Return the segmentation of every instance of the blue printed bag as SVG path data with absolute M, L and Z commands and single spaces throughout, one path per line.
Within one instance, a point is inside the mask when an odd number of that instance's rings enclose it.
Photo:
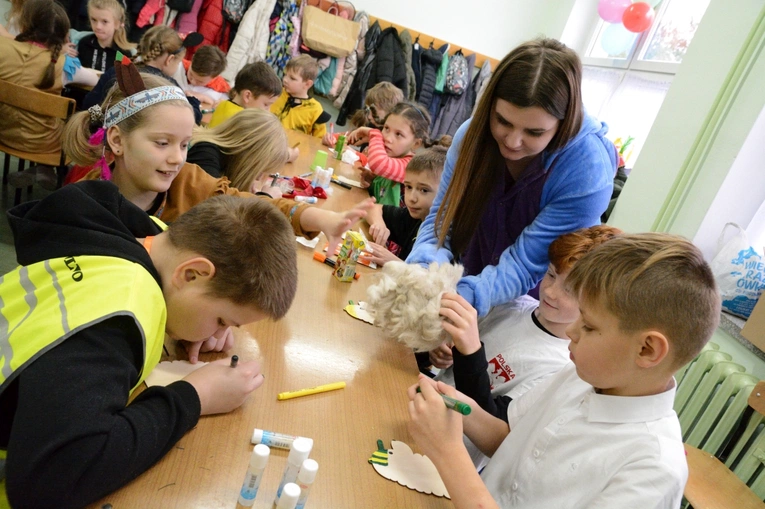
M 718 251 L 711 263 L 711 267 L 722 297 L 722 306 L 723 310 L 735 315 L 748 319 L 759 298 L 765 288 L 765 260 L 760 252 L 750 245 L 745 230 L 735 223 L 727 223 L 723 229 L 718 240 Z M 733 227 L 737 230 L 735 235 L 725 242 L 725 238 L 727 227 Z

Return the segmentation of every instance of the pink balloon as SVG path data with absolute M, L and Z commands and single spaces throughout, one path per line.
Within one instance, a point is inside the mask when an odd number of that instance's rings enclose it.
M 622 19 L 625 28 L 631 32 L 638 33 L 645 31 L 650 27 L 654 19 L 655 13 L 654 9 L 647 2 L 639 2 L 630 5 L 624 12 Z
M 624 12 L 632 4 L 632 0 L 600 0 L 598 4 L 598 12 L 600 17 L 605 21 L 611 23 L 621 23 Z

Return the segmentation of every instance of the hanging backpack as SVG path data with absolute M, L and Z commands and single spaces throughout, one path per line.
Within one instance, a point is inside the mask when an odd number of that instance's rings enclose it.
M 222 14 L 224 19 L 232 23 L 239 23 L 250 6 L 253 0 L 223 0 Z
M 446 92 L 455 95 L 461 95 L 465 90 L 469 84 L 468 63 L 461 50 L 459 50 L 449 60 L 446 74 L 444 87 Z

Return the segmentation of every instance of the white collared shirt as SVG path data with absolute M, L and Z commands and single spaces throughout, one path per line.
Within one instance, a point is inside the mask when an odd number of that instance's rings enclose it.
M 511 432 L 498 449 L 481 475 L 488 489 L 500 507 L 560 509 L 631 508 L 642 509 L 679 507 L 688 474 L 679 422 L 673 408 L 675 388 L 656 395 L 639 397 L 621 397 L 596 394 L 592 386 L 581 380 L 573 364 L 535 387 L 509 406 L 508 415 Z

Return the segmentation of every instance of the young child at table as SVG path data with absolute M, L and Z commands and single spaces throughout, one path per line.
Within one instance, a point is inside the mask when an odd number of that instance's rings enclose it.
M 230 180 L 231 187 L 244 191 L 256 192 L 253 186 L 262 177 L 280 170 L 289 159 L 289 149 L 287 135 L 278 119 L 272 113 L 256 108 L 252 108 L 240 112 L 213 128 L 194 128 L 186 163 L 196 164 L 213 177 L 219 178 L 224 176 Z M 279 189 L 278 198 L 283 193 Z
M 365 257 L 381 266 L 390 261 L 400 261 L 406 258 L 411 250 L 423 219 L 427 216 L 438 188 L 446 157 L 447 146 L 435 146 L 419 152 L 411 159 L 406 168 L 404 182 L 405 193 L 404 197 L 406 208 L 392 205 L 375 205 L 365 219 L 369 224 L 369 234 L 373 241 L 369 243 L 372 251 Z
M 78 57 L 84 66 L 103 72 L 113 67 L 118 51 L 130 56 L 137 45 L 128 41 L 125 26 L 126 19 L 125 10 L 122 4 L 116 0 L 88 0 L 87 9 L 93 34 L 83 37 L 77 45 Z
M 318 63 L 308 55 L 303 54 L 293 58 L 286 64 L 282 81 L 283 89 L 279 97 L 270 108 L 271 112 L 276 114 L 285 128 L 300 131 L 321 138 L 326 134 L 326 123 L 330 117 L 324 112 L 320 103 L 312 97 L 310 91 L 319 72 Z
M 228 412 L 240 406 L 263 381 L 257 360 L 248 360 L 231 369 L 229 359 L 216 360 L 175 383 L 147 389 L 128 404 L 131 392 L 140 385 L 160 360 L 165 335 L 197 344 L 229 327 L 286 315 L 297 288 L 297 264 L 294 237 L 288 221 L 272 205 L 260 200 L 242 200 L 227 196 L 214 197 L 188 211 L 164 232 L 148 215 L 125 199 L 111 182 L 90 181 L 67 186 L 36 203 L 26 203 L 8 212 L 20 267 L 1 278 L 0 287 L 5 325 L 0 333 L 5 359 L 14 359 L 0 375 L 0 449 L 7 454 L 4 486 L 0 486 L 0 506 L 27 507 L 83 507 L 129 482 L 162 458 L 185 433 L 195 427 L 200 416 Z
M 194 129 L 193 114 L 183 91 L 157 76 L 138 73 L 136 67 L 126 59 L 115 65 L 119 83 L 109 93 L 102 107 L 75 114 L 66 126 L 63 143 L 65 152 L 75 164 L 95 167 L 83 178 L 111 180 L 131 203 L 166 222 L 172 222 L 196 204 L 213 196 L 223 194 L 252 198 L 252 194 L 232 188 L 227 178 L 216 179 L 194 164 L 185 163 L 187 148 Z M 295 234 L 311 238 L 323 231 L 332 245 L 336 245 L 344 232 L 363 216 L 372 205 L 371 199 L 365 201 L 346 212 L 336 212 L 280 198 L 257 197 L 275 204 L 290 221 Z M 105 165 L 107 156 L 113 160 L 110 166 Z
M 628 507 L 679 508 L 688 473 L 679 421 L 673 409 L 676 384 L 673 374 L 698 354 L 717 326 L 720 314 L 720 299 L 712 273 L 698 248 L 681 237 L 658 233 L 620 235 L 587 253 L 572 269 L 566 282 L 579 301 L 580 315 L 566 331 L 571 340 L 569 348 L 573 363 L 524 394 L 508 408 L 509 424 L 485 412 L 476 403 L 446 384 L 423 377 L 409 391 L 410 431 L 421 451 L 434 462 L 456 508 L 480 507 L 558 508 Z M 479 476 L 462 442 L 463 426 L 466 436 L 492 459 Z M 474 411 L 467 417 L 446 408 L 439 392 L 471 404 Z M 455 312 L 444 316 L 460 329 L 468 327 Z
M 244 66 L 236 75 L 234 86 L 229 93 L 229 99 L 218 104 L 207 127 L 212 128 L 216 127 L 229 118 L 245 109 L 256 108 L 268 110 L 282 92 L 282 83 L 272 68 L 264 62 L 255 62 Z
M 404 102 L 396 105 L 387 116 L 382 130 L 366 127 L 361 127 L 353 131 L 348 137 L 348 143 L 355 145 L 368 142 L 368 163 L 369 171 L 362 170 L 362 185 L 368 186 L 370 196 L 374 196 L 378 204 L 401 206 L 401 193 L 400 184 L 404 181 L 405 169 L 417 149 L 421 146 L 429 147 L 435 144 L 442 144 L 448 146 L 451 142 L 451 137 L 434 142 L 429 139 L 430 117 L 427 111 L 418 104 Z
M 540 284 L 539 301 L 527 295 L 493 308 L 486 317 L 478 321 L 476 310 L 455 292 L 442 296 L 442 314 L 456 314 L 469 325 L 464 329 L 455 327 L 449 322 L 444 322 L 443 327 L 452 336 L 454 365 L 438 374 L 436 379 L 455 386 L 457 390 L 476 401 L 487 412 L 506 421 L 508 404 L 559 370 L 569 363 L 569 340 L 565 330 L 580 316 L 577 299 L 566 289 L 567 277 L 577 262 L 592 249 L 622 233 L 619 229 L 604 224 L 562 235 L 552 242 L 548 250 L 550 264 Z
M 66 42 L 70 25 L 66 12 L 61 5 L 50 0 L 26 0 L 18 19 L 20 33 L 15 39 L 0 37 L 0 78 L 13 84 L 60 95 L 65 84 L 74 83 L 92 85 L 99 79 L 94 71 L 83 68 L 78 59 L 61 53 Z M 0 140 L 11 148 L 36 153 L 52 153 L 60 150 L 63 125 L 61 120 L 18 109 L 6 104 L 0 104 Z
M 202 37 L 196 33 L 188 34 L 184 39 L 173 29 L 167 26 L 161 25 L 151 27 L 143 36 L 139 42 L 137 50 L 136 62 L 141 67 L 141 72 L 150 73 L 168 79 L 175 87 L 180 85 L 171 77 L 176 73 L 185 53 L 187 47 L 199 44 Z M 96 85 L 85 97 L 83 101 L 83 108 L 87 109 L 93 106 L 102 104 L 107 94 L 114 84 L 116 79 L 114 66 L 102 74 Z M 201 122 L 202 115 L 199 100 L 190 96 L 189 101 L 194 108 L 195 120 L 197 124 Z
M 194 54 L 191 60 L 184 59 L 173 77 L 187 95 L 197 97 L 205 108 L 211 108 L 227 98 L 231 87 L 220 75 L 225 69 L 227 63 L 225 53 L 215 45 L 205 45 L 198 49 Z
M 381 129 L 384 124 L 384 120 L 388 113 L 399 103 L 404 101 L 404 96 L 402 91 L 390 82 L 380 82 L 367 91 L 364 103 L 364 108 L 356 112 L 350 119 L 351 131 L 364 126 L 372 128 Z M 322 139 L 322 143 L 326 146 L 335 147 L 339 133 L 326 133 Z M 359 146 L 359 150 L 363 150 L 366 146 Z

